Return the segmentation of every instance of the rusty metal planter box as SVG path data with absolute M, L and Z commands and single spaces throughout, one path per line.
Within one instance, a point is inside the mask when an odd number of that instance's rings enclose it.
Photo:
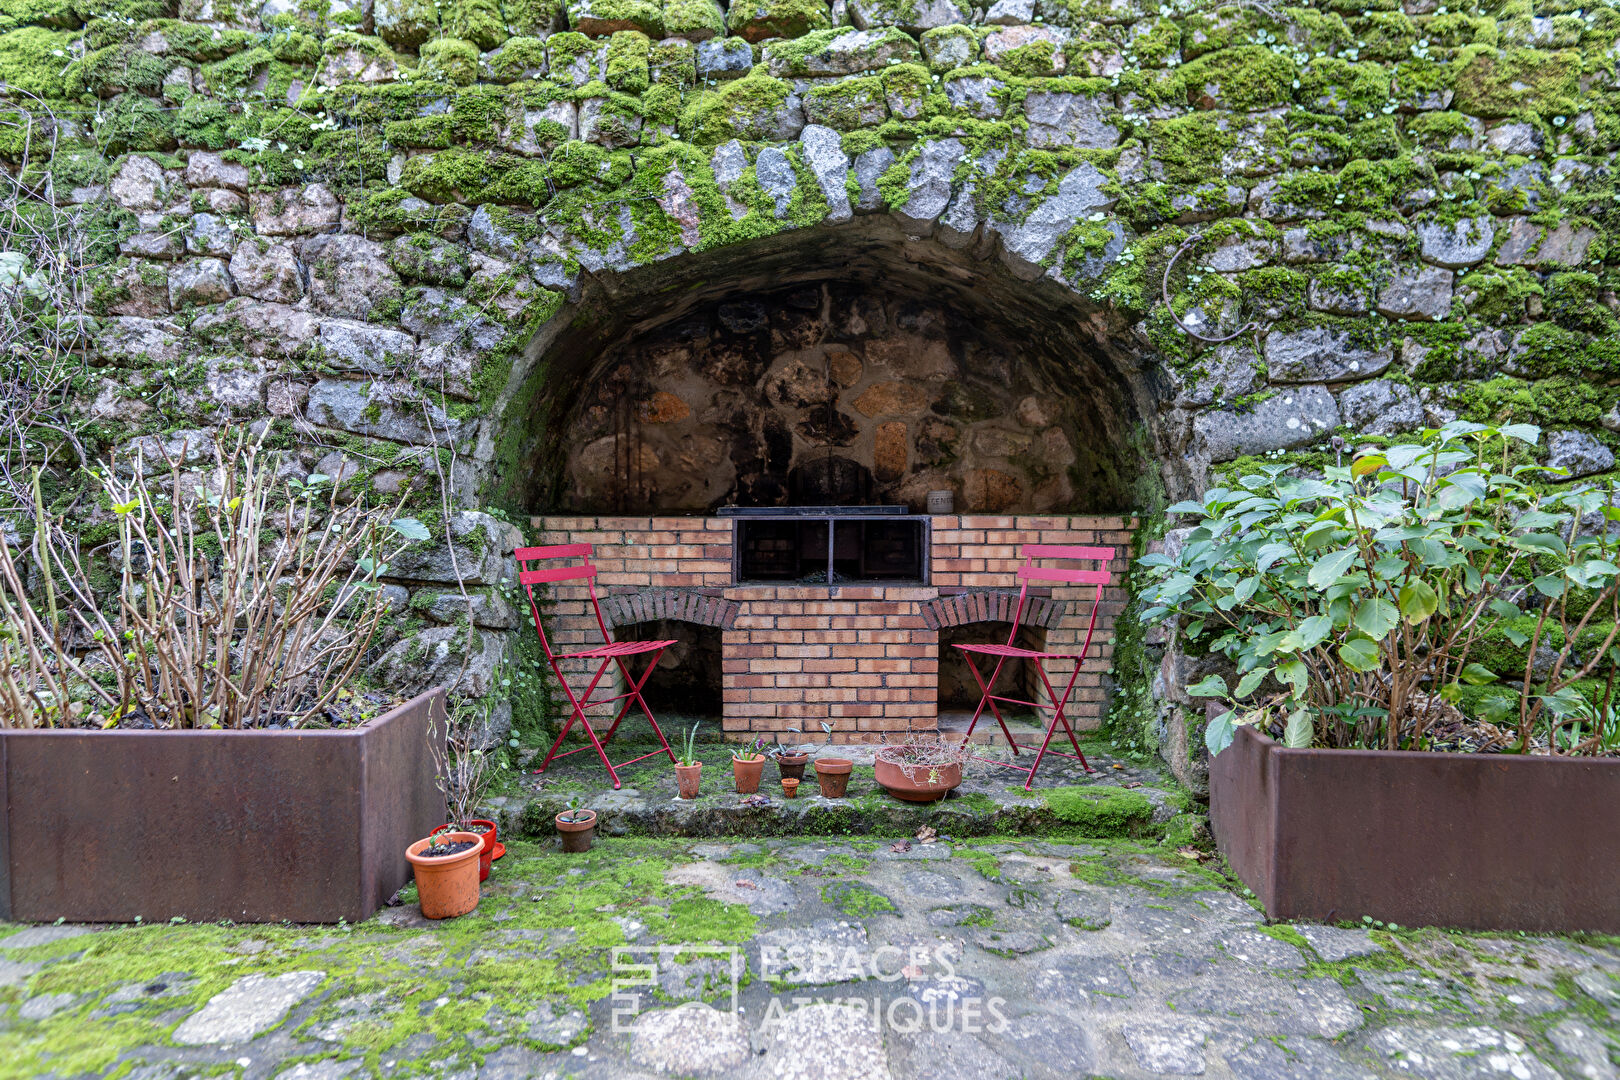
M 1231 746 L 1210 760 L 1211 818 L 1216 840 L 1231 866 L 1275 918 L 1359 921 L 1363 916 L 1408 925 L 1548 932 L 1620 932 L 1620 860 L 1614 857 L 1609 830 L 1620 802 L 1620 760 L 1382 751 L 1289 749 L 1248 727 L 1240 727 Z
M 0 730 L 0 920 L 120 922 L 142 920 L 335 922 L 364 920 L 410 879 L 404 849 L 444 820 L 444 800 L 436 785 L 428 731 L 444 736 L 445 692 L 437 689 L 412 699 L 363 729 L 349 730 L 221 731 Z

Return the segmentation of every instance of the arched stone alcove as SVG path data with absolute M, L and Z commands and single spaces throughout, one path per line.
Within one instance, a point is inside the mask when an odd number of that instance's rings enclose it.
M 991 513 L 1121 513 L 1139 505 L 1143 477 L 1180 487 L 1176 456 L 1160 451 L 1154 378 L 1146 349 L 1122 317 L 1043 276 L 1027 281 L 980 254 L 909 236 L 889 218 L 798 230 L 615 273 L 582 275 L 574 300 L 545 326 L 515 370 L 497 413 L 492 483 L 509 502 L 537 513 L 705 513 L 723 505 L 902 504 L 921 511 L 927 490 L 952 489 L 959 511 Z

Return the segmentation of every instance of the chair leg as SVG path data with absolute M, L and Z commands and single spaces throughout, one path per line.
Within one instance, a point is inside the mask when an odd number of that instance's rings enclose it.
M 558 664 L 553 660 L 551 665 L 558 682 L 569 701 L 573 711 L 549 751 L 538 772 L 544 773 L 556 756 L 559 749 L 576 720 L 583 721 L 585 717 L 580 698 L 575 696 L 569 683 Z M 587 689 L 583 700 L 589 700 L 591 689 Z M 594 688 L 596 680 L 592 679 L 591 688 Z
M 967 746 L 977 722 L 985 708 L 988 705 L 1007 739 L 1015 757 L 1019 752 L 1019 747 L 1001 715 L 992 695 L 992 688 L 998 680 L 1005 662 L 1005 657 L 999 659 L 988 683 L 983 678 L 971 654 L 965 654 L 970 667 L 982 691 L 981 700 L 963 740 L 962 746 Z
M 553 664 L 558 678 L 573 708 L 573 714 L 554 743 L 539 771 L 543 773 L 549 766 L 576 720 L 581 724 L 612 779 L 614 789 L 620 789 L 621 783 L 617 774 L 581 705 L 581 701 L 588 701 L 607 670 L 611 660 L 604 659 L 582 695 L 577 699 L 558 666 Z
M 1060 700 L 1056 699 L 1043 667 L 1041 671 L 1041 677 L 1049 695 L 1057 706 L 1056 715 L 1061 718 L 1075 752 L 1088 772 L 1092 771 L 1083 754 L 1065 712 L 1067 702 L 1071 696 L 1083 663 L 1083 656 L 1075 664 Z
M 660 726 L 645 702 L 641 692 L 665 649 L 659 649 L 653 654 L 640 680 L 633 683 L 631 692 L 634 702 L 640 707 L 659 739 L 672 764 L 676 763 L 676 758 Z M 624 709 L 627 713 L 631 699 L 627 698 Z M 614 727 L 618 724 L 616 719 Z
M 1065 714 L 1064 709 L 1078 674 L 1078 666 L 1067 684 L 1061 699 L 1057 696 L 1045 671 L 1044 664 L 1036 659 L 1035 664 L 1044 687 L 1053 703 L 1054 714 L 1047 727 L 1043 741 L 1028 775 L 1025 787 L 1026 791 L 1031 790 L 1035 774 L 1060 723 L 1068 735 L 1084 769 L 1089 773 L 1093 771 L 1086 760 Z

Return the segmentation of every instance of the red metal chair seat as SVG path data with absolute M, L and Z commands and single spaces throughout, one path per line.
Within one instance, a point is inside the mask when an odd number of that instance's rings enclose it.
M 953 647 L 965 652 L 999 656 L 1009 658 L 1050 659 L 1080 659 L 1082 654 L 1048 652 L 1006 645 L 992 644 L 958 644 Z
M 546 656 L 573 710 L 538 771 L 544 772 L 555 759 L 594 748 L 610 776 L 614 789 L 622 787 L 617 769 L 662 753 L 675 763 L 675 755 L 641 693 L 664 650 L 676 641 L 614 641 L 606 626 L 593 583 L 598 570 L 590 561 L 593 548 L 589 543 L 516 549 L 515 555 L 520 565 L 519 580 L 527 592 L 534 624 Z M 543 583 L 583 581 L 604 643 L 588 649 L 560 654 L 552 652 L 534 594 L 534 587 Z M 611 739 L 633 703 L 639 706 L 660 741 L 661 749 L 615 764 L 608 757 L 602 745 Z M 583 692 L 576 695 L 559 661 L 581 659 L 601 661 Z M 623 701 L 607 731 L 599 737 L 586 714 L 586 710 Z M 593 697 L 599 683 L 614 664 L 620 671 L 629 690 L 604 698 Z M 592 744 L 561 753 L 557 752 L 576 722 L 581 725 Z M 650 658 L 639 678 L 634 676 L 625 658 L 649 654 Z M 581 561 L 570 565 L 530 569 L 530 563 L 577 558 Z
M 623 657 L 666 648 L 676 643 L 674 639 L 665 641 L 610 642 L 606 645 L 583 651 L 555 655 L 557 659 L 600 658 L 605 657 Z
M 1021 591 L 1006 644 L 957 644 L 962 653 L 997 657 L 995 667 L 987 681 L 971 657 L 967 662 L 983 692 L 962 744 L 965 748 L 982 713 L 988 706 L 1000 726 L 1014 755 L 1036 747 L 1017 743 L 1000 712 L 998 703 L 1015 704 L 1053 713 L 1033 763 L 1029 766 L 983 758 L 979 760 L 1027 772 L 1025 790 L 1029 790 L 1041 761 L 1048 752 L 1078 759 L 1088 773 L 1094 771 L 1086 760 L 1064 711 L 1092 641 L 1103 588 L 1111 582 L 1111 574 L 1105 570 L 1085 570 L 1037 566 L 1036 559 L 1064 559 L 1102 562 L 1105 566 L 1116 555 L 1113 548 L 1057 545 L 1027 545 L 1023 551 L 1025 563 L 1017 572 Z M 1078 653 L 1055 653 L 1015 646 L 1027 600 L 1030 581 L 1095 586 L 1084 643 Z M 996 683 L 1009 659 L 1030 659 L 1046 692 L 1047 703 L 994 694 Z M 1055 691 L 1044 667 L 1046 660 L 1075 660 L 1074 668 L 1060 695 Z M 1060 724 L 1068 736 L 1075 752 L 1071 754 L 1048 747 Z

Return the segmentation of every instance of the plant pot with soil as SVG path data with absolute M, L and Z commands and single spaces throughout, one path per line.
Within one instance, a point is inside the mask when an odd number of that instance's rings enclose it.
M 692 799 L 698 797 L 700 789 L 702 762 L 695 757 L 695 740 L 698 726 L 694 725 L 685 736 L 682 751 L 677 757 L 675 768 L 678 787 L 678 797 L 682 799 Z
M 848 759 L 827 757 L 816 759 L 814 766 L 821 796 L 832 799 L 844 797 L 852 769 L 852 761 Z
M 464 826 L 448 823 L 435 828 L 430 835 L 437 836 L 447 831 L 469 832 L 479 836 L 484 843 L 479 857 L 480 865 L 480 882 L 488 879 L 493 858 L 497 857 L 497 848 L 500 854 L 504 854 L 504 846 L 497 843 L 498 828 L 494 821 L 487 819 L 470 819 Z
M 570 808 L 556 815 L 555 824 L 561 839 L 562 850 L 567 853 L 583 853 L 590 849 L 594 840 L 594 831 L 597 821 L 597 813 L 592 810 L 579 808 L 571 803 Z
M 421 910 L 425 918 L 434 919 L 458 917 L 475 910 L 479 899 L 479 857 L 484 845 L 481 836 L 468 832 L 451 831 L 439 833 L 417 841 L 406 848 L 406 857 L 413 869 L 417 885 Z
M 753 794 L 757 792 L 760 783 L 765 762 L 765 757 L 762 751 L 763 739 L 757 739 L 753 742 L 731 752 L 736 792 L 740 794 Z
M 930 802 L 940 800 L 961 783 L 967 753 L 964 747 L 941 740 L 918 740 L 900 744 L 883 746 L 875 753 L 874 766 L 877 783 L 897 798 L 911 802 Z
M 792 777 L 782 777 L 780 782 L 783 790 L 784 799 L 795 799 L 802 780 Z
M 799 751 L 792 751 L 780 747 L 771 756 L 778 766 L 780 777 L 786 779 L 802 780 L 809 761 L 809 753 Z

